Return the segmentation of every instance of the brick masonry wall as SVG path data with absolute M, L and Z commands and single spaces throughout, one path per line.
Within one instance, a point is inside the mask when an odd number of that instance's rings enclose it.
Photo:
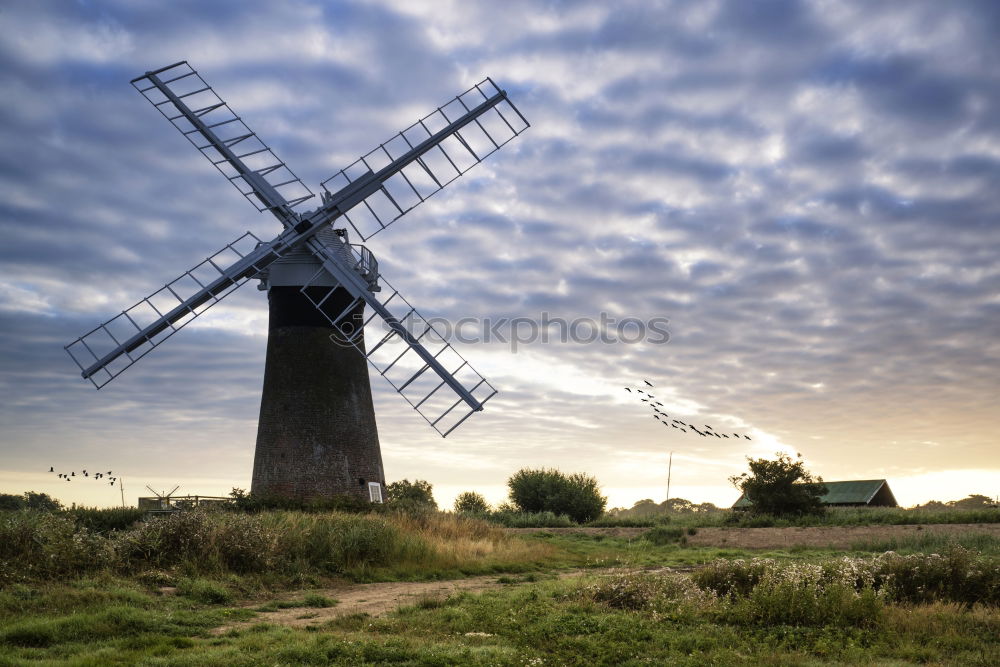
M 251 491 L 255 495 L 279 496 L 306 500 L 327 498 L 337 494 L 350 494 L 368 500 L 368 482 L 385 483 L 369 378 L 367 361 L 355 348 L 338 345 L 329 339 L 334 330 L 296 287 L 272 287 L 269 291 L 269 335 Z M 325 308 L 337 314 L 350 304 L 350 297 L 341 289 Z

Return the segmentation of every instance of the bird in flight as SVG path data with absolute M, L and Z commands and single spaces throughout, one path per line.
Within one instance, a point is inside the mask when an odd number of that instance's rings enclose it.
M 651 387 L 655 386 L 650 382 L 649 381 L 644 379 L 645 384 Z

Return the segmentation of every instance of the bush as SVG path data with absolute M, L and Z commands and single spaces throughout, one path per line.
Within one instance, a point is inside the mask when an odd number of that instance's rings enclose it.
M 750 600 L 756 608 L 739 607 L 733 614 L 744 622 L 796 622 L 811 623 L 828 622 L 841 624 L 864 625 L 862 618 L 876 598 L 885 602 L 908 603 L 952 602 L 970 606 L 976 604 L 1000 606 L 1000 561 L 957 547 L 945 554 L 924 554 L 904 556 L 890 552 L 873 559 L 845 558 L 822 565 L 802 564 L 780 564 L 772 559 L 718 560 L 692 574 L 692 579 L 699 588 L 731 601 Z
M 490 507 L 483 496 L 477 492 L 467 491 L 458 495 L 454 503 L 454 509 L 456 513 L 473 514 L 484 514 L 490 512 Z
M 665 515 L 641 517 L 627 517 L 603 515 L 603 516 L 593 521 L 587 523 L 587 527 L 653 527 L 658 525 L 669 524 L 671 521 L 671 517 Z
M 450 572 L 488 571 L 552 555 L 548 545 L 529 545 L 511 537 L 494 525 L 464 516 L 426 512 L 370 515 L 270 511 L 243 515 L 200 508 L 165 516 L 155 516 L 126 530 L 100 534 L 78 524 L 66 513 L 23 511 L 0 513 L 0 589 L 9 583 L 73 577 L 95 572 L 132 574 L 148 585 L 170 585 L 178 579 L 229 573 L 283 575 L 301 579 L 320 574 L 341 574 L 360 579 L 370 579 L 374 568 L 390 568 L 393 576 Z M 192 597 L 208 600 L 214 594 L 193 592 Z
M 878 624 L 883 606 L 881 596 L 875 585 L 875 578 L 870 568 L 860 561 L 848 559 L 823 566 L 803 563 L 780 564 L 771 559 L 754 559 L 748 562 L 741 559 L 733 561 L 719 560 L 694 573 L 691 578 L 700 589 L 717 595 L 723 604 L 718 614 L 728 622 L 743 625 L 786 625 L 870 627 Z
M 112 559 L 110 546 L 107 541 L 85 529 L 79 529 L 70 517 L 57 513 L 28 510 L 0 513 L 0 584 L 10 581 L 78 575 L 108 566 Z
M 437 504 L 433 497 L 431 484 L 423 480 L 416 480 L 412 483 L 406 479 L 386 485 L 386 504 L 388 508 L 405 511 L 433 511 L 437 509 Z
M 178 582 L 177 590 L 178 594 L 188 597 L 205 604 L 223 604 L 232 601 L 232 593 L 224 586 L 217 582 L 199 578 L 192 579 L 184 579 Z
M 308 512 L 329 512 L 368 513 L 379 510 L 382 505 L 372 503 L 367 499 L 356 496 L 344 494 L 336 494 L 329 497 L 318 499 L 312 499 L 290 498 L 282 496 L 267 496 L 251 494 L 240 488 L 233 488 L 230 494 L 233 502 L 223 505 L 225 509 L 249 513 L 255 513 L 271 510 L 282 510 Z
M 703 592 L 691 582 L 689 578 L 670 575 L 626 572 L 603 577 L 596 583 L 583 588 L 581 592 L 585 597 L 614 609 L 620 609 L 630 611 L 649 611 L 675 614 L 680 611 L 692 611 L 699 607 L 706 607 L 713 602 L 712 596 Z
M 944 554 L 917 554 L 905 556 L 888 552 L 876 558 L 872 565 L 876 586 L 880 587 L 892 601 L 909 603 L 922 603 L 940 600 L 954 602 L 969 606 L 979 603 L 995 607 L 1000 605 L 1000 559 L 986 557 L 961 547 L 954 547 Z
M 315 608 L 327 608 L 332 607 L 338 603 L 337 600 L 331 599 L 323 595 L 312 593 L 305 596 L 302 601 L 303 606 Z
M 232 571 L 239 572 L 261 571 L 271 565 L 273 536 L 260 518 L 252 515 L 221 514 L 205 510 L 194 510 L 153 517 L 115 536 L 116 550 L 120 567 L 127 570 L 151 566 L 159 568 L 190 564 L 199 571 L 206 572 Z
M 7 494 L 0 494 L 0 510 L 14 510 L 29 509 L 45 511 L 57 511 L 63 508 L 61 502 L 51 497 L 48 494 L 29 491 L 21 495 Z
M 94 532 L 105 534 L 130 528 L 137 522 L 143 519 L 145 512 L 135 507 L 120 508 L 98 508 L 74 507 L 64 511 L 68 516 L 72 517 L 76 525 Z
M 511 500 L 521 512 L 551 512 L 555 514 L 565 514 L 578 523 L 582 523 L 596 519 L 603 513 L 607 499 L 600 495 L 597 480 L 579 472 L 568 476 L 557 470 L 540 469 L 536 470 L 521 469 L 507 481 Z
M 520 512 L 507 510 L 495 512 L 483 518 L 489 521 L 511 528 L 573 527 L 577 524 L 565 515 L 557 515 L 551 512 Z
M 656 545 L 663 545 L 675 543 L 680 540 L 684 533 L 683 529 L 678 527 L 658 526 L 641 535 L 644 539 Z
M 778 452 L 775 460 L 748 458 L 750 472 L 730 477 L 730 482 L 741 491 L 750 505 L 749 510 L 755 514 L 788 515 L 821 513 L 825 510 L 820 499 L 827 491 L 820 477 L 815 478 L 806 470 L 800 454 L 798 459 L 794 461 L 786 454 Z

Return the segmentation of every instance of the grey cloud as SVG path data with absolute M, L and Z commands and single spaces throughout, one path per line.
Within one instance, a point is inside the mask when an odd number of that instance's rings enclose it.
M 207 327 L 183 331 L 102 392 L 92 392 L 77 376 L 60 346 L 249 229 L 267 238 L 278 223 L 254 211 L 126 83 L 145 69 L 188 56 L 214 86 L 248 101 L 244 116 L 311 187 L 482 75 L 491 74 L 534 123 L 533 129 L 370 242 L 392 284 L 427 315 L 594 316 L 603 309 L 634 317 L 669 316 L 672 341 L 662 346 L 530 345 L 531 370 L 489 346 L 461 346 L 471 363 L 496 363 L 499 397 L 442 444 L 377 377 L 373 383 L 390 475 L 414 476 L 401 452 L 410 445 L 445 457 L 457 447 L 477 452 L 496 480 L 526 457 L 552 465 L 607 462 L 624 439 L 651 453 L 660 439 L 611 396 L 556 380 L 545 364 L 615 385 L 643 375 L 720 415 L 734 415 L 795 445 L 810 446 L 826 477 L 865 473 L 850 460 L 892 465 L 902 451 L 925 466 L 939 461 L 915 443 L 960 434 L 956 414 L 995 429 L 995 367 L 1000 357 L 991 333 L 997 329 L 998 161 L 985 147 L 997 143 L 997 76 L 989 66 L 999 24 L 993 3 L 847 3 L 835 14 L 812 2 L 724 3 L 626 3 L 612 12 L 602 5 L 463 5 L 455 17 L 400 14 L 380 3 L 303 3 L 21 4 L 0 15 L 0 37 L 22 26 L 53 25 L 77 40 L 60 51 L 45 41 L 31 54 L 16 39 L 1 39 L 0 168 L 0 268 L 0 387 L 4 393 L 5 458 L 27 469 L 38 464 L 32 446 L 48 452 L 126 450 L 139 431 L 152 441 L 150 461 L 201 456 L 236 479 L 247 474 L 263 359 L 265 298 L 248 285 L 218 309 L 258 317 L 245 331 Z M 591 28 L 532 29 L 525 17 L 534 10 L 557 18 L 587 9 L 596 17 Z M 893 446 L 878 419 L 886 414 L 907 416 Z M 985 465 L 1000 465 L 975 436 L 963 451 Z M 483 39 L 448 43 L 454 20 Z M 420 472 L 443 484 L 454 473 L 422 462 Z M 931 30 L 946 18 L 963 27 L 958 39 Z M 85 292 L 114 298 L 70 308 Z M 923 35 L 937 40 L 932 51 L 908 47 Z M 698 470 L 702 484 L 720 484 L 717 471 Z M 45 315 L 29 310 L 32 297 L 51 303 Z M 142 455 L 114 454 L 147 471 Z M 286 35 L 302 35 L 295 46 L 274 47 Z M 741 466 L 743 450 L 718 451 Z M 887 21 L 900 32 L 866 30 Z M 623 487 L 634 482 L 621 474 L 608 480 Z M 190 431 L 193 444 L 169 446 Z

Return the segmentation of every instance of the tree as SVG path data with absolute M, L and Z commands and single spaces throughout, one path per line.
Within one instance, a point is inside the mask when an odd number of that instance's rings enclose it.
M 951 501 L 946 504 L 949 506 L 958 509 L 984 509 L 994 506 L 994 501 L 985 495 L 979 494 L 971 494 L 963 499 L 955 501 Z
M 386 504 L 399 509 L 410 510 L 420 510 L 424 511 L 437 509 L 437 504 L 433 497 L 431 484 L 423 480 L 414 480 L 414 482 L 405 479 L 386 485 Z
M 0 495 L 0 510 L 18 510 L 23 509 L 24 505 L 23 497 L 19 495 L 9 494 L 4 493 Z
M 45 511 L 56 511 L 63 508 L 62 503 L 45 493 L 29 491 L 21 495 L 7 494 L 0 494 L 0 510 L 8 510 L 29 509 Z
M 678 514 L 689 514 L 694 512 L 694 504 L 690 501 L 680 498 L 672 498 L 664 501 L 660 506 L 664 512 Z
M 747 458 L 749 465 L 749 471 L 729 478 L 730 482 L 742 492 L 751 505 L 749 510 L 756 514 L 784 515 L 795 514 L 822 513 L 824 509 L 820 499 L 828 491 L 821 477 L 814 477 L 805 467 L 800 453 L 794 462 L 789 455 L 778 451 L 776 460 Z
M 454 504 L 454 509 L 456 513 L 483 514 L 490 511 L 489 505 L 483 496 L 476 492 L 468 491 L 459 494 L 456 498 Z
M 25 508 L 49 511 L 56 511 L 62 509 L 62 503 L 45 493 L 41 493 L 30 491 L 23 494 Z
M 568 516 L 580 524 L 598 518 L 606 508 L 607 498 L 601 495 L 596 479 L 581 473 L 575 473 L 567 476 L 555 469 L 521 469 L 507 481 L 511 501 L 522 512 L 540 512 L 547 511 Z

